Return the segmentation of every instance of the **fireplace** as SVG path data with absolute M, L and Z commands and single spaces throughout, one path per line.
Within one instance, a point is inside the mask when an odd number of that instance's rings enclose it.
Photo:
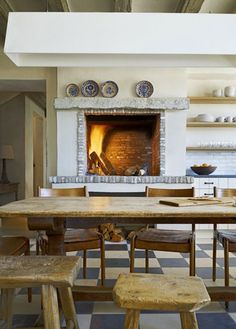
M 130 115 L 86 115 L 87 131 L 87 156 L 88 174 L 126 176 L 145 175 L 156 176 L 160 174 L 160 114 L 147 116 L 141 115 L 132 116 Z
M 92 183 L 119 184 L 135 184 L 178 183 L 183 183 L 189 179 L 184 176 L 185 150 L 183 146 L 185 142 L 185 115 L 183 110 L 187 110 L 189 106 L 188 98 L 155 98 L 109 99 L 97 97 L 93 98 L 74 97 L 74 98 L 55 99 L 55 107 L 57 111 L 58 135 L 58 176 L 51 176 L 50 181 L 54 183 L 75 183 L 88 184 Z M 98 145 L 94 146 L 92 140 L 99 141 Z

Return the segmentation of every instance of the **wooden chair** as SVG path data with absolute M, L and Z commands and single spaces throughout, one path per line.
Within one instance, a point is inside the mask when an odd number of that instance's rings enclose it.
M 130 272 L 134 272 L 134 268 L 135 248 L 145 249 L 145 269 L 147 274 L 149 269 L 148 250 L 154 250 L 174 252 L 184 252 L 190 254 L 190 265 L 189 269 L 191 277 L 195 275 L 195 226 L 193 223 L 192 227 L 192 231 L 175 230 L 153 229 L 147 228 L 138 232 L 133 235 L 131 239 L 130 260 Z M 146 187 L 146 197 L 194 197 L 194 188 L 186 189 L 159 189 Z
M 140 311 L 142 310 L 179 312 L 181 321 L 181 329 L 198 329 L 198 325 L 195 312 L 210 302 L 210 298 L 204 284 L 203 280 L 197 277 L 182 277 L 160 274 L 120 274 L 114 287 L 113 292 L 114 301 L 117 303 L 119 307 L 126 309 L 125 325 L 124 329 L 138 329 Z
M 66 252 L 83 250 L 83 277 L 86 278 L 87 256 L 87 250 L 92 249 L 96 249 L 100 248 L 101 270 L 101 285 L 104 285 L 105 275 L 105 245 L 103 235 L 99 233 L 97 228 L 88 229 L 67 229 L 65 233 L 64 247 Z M 39 188 L 39 197 L 67 197 L 65 196 L 83 197 L 88 196 L 87 187 L 81 188 L 62 188 L 58 189 L 44 188 Z M 47 254 L 47 244 L 48 240 L 46 234 L 39 234 L 39 237 L 36 248 L 39 253 L 39 246 L 41 246 L 42 252 L 43 254 Z
M 13 305 L 13 301 L 16 288 L 39 287 L 42 289 L 42 303 L 45 329 L 60 329 L 60 322 L 58 301 L 57 292 L 57 287 L 60 297 L 61 307 L 64 314 L 66 324 L 66 328 L 75 329 L 79 329 L 72 293 L 71 289 L 78 274 L 79 270 L 79 257 L 69 256 L 30 256 L 26 257 L 2 256 L 0 259 L 0 287 L 4 292 L 1 299 L 0 309 L 2 318 L 6 323 L 5 329 L 12 329 Z
M 236 230 L 217 230 L 217 224 L 214 224 L 213 227 L 214 232 L 213 239 L 213 257 L 212 278 L 214 282 L 216 279 L 216 268 L 217 246 L 217 242 L 218 242 L 223 246 L 224 250 L 224 276 L 225 286 L 229 286 L 229 252 L 236 252 Z M 220 188 L 214 187 L 214 197 L 236 197 L 236 189 L 225 188 Z M 228 307 L 228 301 L 224 304 Z
M 19 256 L 23 255 L 27 256 L 30 255 L 30 246 L 29 239 L 25 237 L 15 236 L 16 237 L 11 237 L 5 236 L 7 237 L 0 237 L 0 256 Z M 28 302 L 32 302 L 32 290 L 30 287 L 28 290 Z

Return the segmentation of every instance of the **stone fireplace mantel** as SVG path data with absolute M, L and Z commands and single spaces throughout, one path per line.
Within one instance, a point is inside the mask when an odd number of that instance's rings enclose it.
M 184 97 L 172 98 L 174 97 L 162 98 L 131 98 L 127 99 L 109 98 L 100 97 L 90 98 L 77 97 L 73 98 L 69 97 L 63 98 L 56 98 L 54 106 L 56 110 L 70 110 L 81 109 L 85 110 L 90 109 L 103 109 L 113 109 L 111 110 L 119 109 L 138 109 L 161 110 L 187 110 L 189 107 L 189 99 Z

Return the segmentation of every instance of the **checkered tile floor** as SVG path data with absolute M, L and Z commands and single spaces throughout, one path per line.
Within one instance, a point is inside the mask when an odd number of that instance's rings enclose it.
M 124 312 L 118 308 L 111 302 L 76 302 L 76 306 L 80 329 L 119 329 L 123 328 L 124 318 Z M 236 302 L 231 302 L 228 311 L 225 310 L 224 303 L 212 303 L 208 306 L 197 313 L 197 316 L 200 329 L 236 329 Z M 150 251 L 150 272 L 153 273 L 188 275 L 188 267 L 189 259 L 185 254 Z M 198 242 L 196 255 L 197 275 L 203 278 L 207 285 L 223 285 L 223 250 L 219 247 L 218 251 L 217 268 L 217 280 L 214 284 L 211 279 L 211 267 L 212 245 L 207 239 Z M 120 272 L 129 272 L 129 245 L 125 242 L 118 244 L 106 243 L 106 284 L 110 285 L 114 283 L 117 276 Z M 14 323 L 16 327 L 24 326 L 25 327 L 33 325 L 40 310 L 40 293 L 37 289 L 33 291 L 33 301 L 30 305 L 27 302 L 26 290 L 21 290 L 15 299 L 14 309 L 15 313 L 14 318 Z M 179 314 L 162 312 L 155 313 L 146 311 L 141 313 L 140 324 L 140 329 L 180 329 Z M 82 273 L 80 273 L 79 279 L 81 284 L 97 285 L 100 281 L 99 280 L 100 271 L 99 266 L 99 251 L 88 251 L 88 263 L 87 280 L 82 280 Z M 144 252 L 138 250 L 136 253 L 136 272 L 144 272 Z M 236 285 L 236 254 L 231 254 L 230 272 L 232 285 Z

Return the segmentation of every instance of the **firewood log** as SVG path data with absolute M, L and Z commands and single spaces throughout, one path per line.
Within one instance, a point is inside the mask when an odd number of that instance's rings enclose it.
M 103 163 L 102 161 L 95 151 L 93 151 L 90 155 L 91 162 L 93 163 L 100 168 L 101 168 L 101 169 L 104 174 L 104 175 L 108 175 L 109 173 L 108 169 L 106 167 Z
M 137 166 L 132 166 L 126 169 L 124 173 L 125 176 L 135 176 L 139 174 L 140 167 L 136 165 Z
M 100 156 L 106 167 L 110 175 L 115 175 L 117 174 L 115 169 L 110 161 L 106 156 L 104 152 L 102 152 Z

